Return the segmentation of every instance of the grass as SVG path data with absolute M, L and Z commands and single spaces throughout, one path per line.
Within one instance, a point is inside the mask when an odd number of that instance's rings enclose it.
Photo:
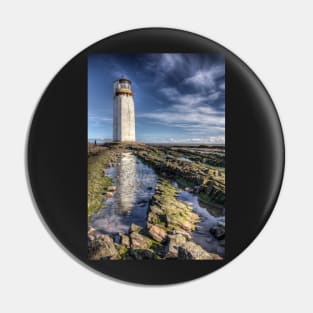
M 201 192 L 199 194 L 199 198 L 202 202 L 206 203 L 210 203 L 211 202 L 211 198 L 210 197 L 207 193 Z
M 93 214 L 100 208 L 103 198 L 103 194 L 108 187 L 112 185 L 112 179 L 105 175 L 104 168 L 108 167 L 109 159 L 110 161 L 110 156 L 107 151 L 100 151 L 97 153 L 93 153 L 88 156 L 88 218 Z
M 181 177 L 178 177 L 177 175 L 176 179 L 175 179 L 178 184 L 185 187 L 189 187 L 193 188 L 195 185 L 194 183 L 190 182 L 185 179 Z

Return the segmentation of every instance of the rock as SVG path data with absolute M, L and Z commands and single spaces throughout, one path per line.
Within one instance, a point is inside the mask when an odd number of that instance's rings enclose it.
M 110 256 L 110 260 L 121 260 L 122 259 L 120 255 L 118 253 L 116 254 L 111 257 Z
M 127 258 L 128 253 L 129 249 L 129 248 L 124 245 L 120 244 L 115 244 L 115 246 L 118 252 L 120 258 L 123 259 Z
M 191 232 L 193 229 L 194 231 L 195 226 L 193 223 L 183 216 L 179 215 L 167 215 L 166 218 L 167 224 L 170 229 L 182 229 L 186 231 Z
M 187 240 L 191 240 L 192 236 L 191 236 L 190 232 L 188 232 L 182 229 L 175 229 L 171 231 L 170 230 L 170 234 L 175 235 L 180 235 L 184 236 Z
M 213 188 L 213 183 L 209 183 L 211 184 L 207 187 L 206 192 L 208 194 L 210 194 L 212 192 Z
M 146 249 L 130 249 L 128 254 L 136 260 L 153 260 L 157 259 L 157 257 L 155 253 L 150 250 Z
M 108 191 L 108 192 L 105 193 L 105 196 L 107 199 L 112 197 L 113 195 L 113 193 Z
M 130 249 L 128 254 L 136 260 L 147 260 L 158 259 L 155 253 L 154 254 L 151 250 L 143 249 Z
M 95 228 L 91 227 L 89 227 L 88 230 L 88 235 L 93 235 L 96 230 Z
M 88 241 L 91 241 L 95 239 L 95 236 L 88 234 Z
M 151 205 L 150 207 L 150 211 L 153 213 L 158 214 L 156 215 L 160 215 L 164 214 L 164 211 L 160 207 L 155 205 Z
M 197 222 L 200 221 L 200 216 L 197 214 L 193 212 L 190 212 L 189 215 L 189 219 L 193 221 L 193 222 Z
M 193 189 L 193 193 L 194 193 L 198 194 L 200 191 L 200 186 L 195 186 Z
M 113 192 L 116 191 L 116 186 L 112 186 L 114 185 L 107 187 L 107 189 L 109 192 Z
M 134 249 L 146 249 L 150 248 L 151 244 L 152 244 L 151 240 L 147 237 L 142 235 L 137 232 L 132 232 L 130 235 L 131 243 L 131 247 Z
M 163 213 L 161 214 L 155 213 L 155 212 L 151 210 L 148 214 L 147 221 L 148 224 L 166 224 L 166 217 Z
M 224 226 L 220 224 L 219 224 L 215 226 L 213 226 L 210 230 L 210 232 L 216 239 L 221 240 L 225 238 L 225 226 Z
M 121 238 L 121 245 L 123 245 L 127 247 L 128 248 L 130 248 L 130 240 L 128 236 L 126 235 L 122 235 L 120 236 Z
M 150 211 L 148 214 L 147 219 L 147 223 L 150 224 L 156 224 L 158 223 L 159 219 L 158 215 L 153 212 Z
M 103 234 L 97 231 L 96 230 L 93 234 L 93 235 L 95 238 L 99 238 L 99 237 L 103 236 Z
M 142 229 L 143 228 L 139 226 L 133 223 L 132 223 L 130 227 L 130 232 L 140 232 Z
M 201 185 L 200 187 L 199 185 L 199 194 L 201 192 L 205 192 L 206 190 L 206 186 L 205 185 Z
M 89 242 L 88 249 L 88 255 L 90 260 L 99 260 L 103 258 L 109 258 L 107 259 L 117 258 L 119 254 L 115 247 L 113 240 L 109 235 L 99 235 L 98 237 L 93 240 Z
M 166 249 L 166 258 L 177 258 L 178 256 L 178 248 L 186 243 L 186 239 L 183 235 L 179 234 L 175 235 L 170 235 L 169 238 L 169 242 Z
M 190 234 L 195 228 L 196 224 L 200 219 L 198 215 L 192 211 L 192 207 L 182 202 L 177 199 L 177 188 L 173 187 L 169 182 L 163 179 L 159 183 L 156 188 L 157 192 L 152 198 L 152 202 L 150 206 L 150 210 L 148 214 L 147 220 L 148 228 L 150 228 L 151 224 L 160 227 L 159 225 L 165 225 L 166 232 L 170 232 L 173 234 L 177 234 L 173 231 L 179 231 L 188 239 L 192 239 Z M 156 234 L 156 240 L 161 240 Z M 149 234 L 153 238 L 154 234 Z M 151 230 L 154 232 L 154 229 Z M 163 227 L 160 228 L 164 229 Z
M 165 242 L 167 238 L 167 234 L 165 230 L 160 227 L 156 225 L 152 225 L 149 229 L 148 231 L 150 236 L 155 240 L 159 242 Z
M 99 236 L 103 236 L 102 235 L 99 231 L 92 227 L 89 227 L 88 230 L 88 234 L 87 232 L 88 237 L 88 241 L 91 241 L 99 237 Z
M 187 241 L 184 245 L 178 247 L 178 259 L 183 260 L 221 260 L 222 258 L 218 255 L 213 253 L 209 253 L 202 248 L 202 247 L 191 241 Z
M 150 186 L 146 188 L 149 190 L 152 190 L 154 188 Z

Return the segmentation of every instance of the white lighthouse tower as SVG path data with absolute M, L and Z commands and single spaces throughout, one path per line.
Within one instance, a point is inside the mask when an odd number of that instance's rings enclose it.
M 121 77 L 120 79 L 114 82 L 114 93 L 113 116 L 113 141 L 118 142 L 130 142 L 135 141 L 135 115 L 134 106 L 133 93 L 131 87 L 131 81 L 124 77 Z

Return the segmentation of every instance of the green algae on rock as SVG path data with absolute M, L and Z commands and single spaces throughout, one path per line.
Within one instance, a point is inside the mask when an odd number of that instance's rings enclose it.
M 159 260 L 170 259 L 193 260 L 197 259 L 206 260 L 218 260 L 222 258 L 214 253 L 210 253 L 206 251 L 199 245 L 191 241 L 191 234 L 200 218 L 197 214 L 193 212 L 191 207 L 176 199 L 178 190 L 163 178 L 157 186 L 155 195 L 152 197 L 147 218 L 147 222 L 145 228 L 135 224 L 131 224 L 128 234 L 119 234 L 119 243 L 114 243 L 113 239 L 108 235 L 94 235 L 95 230 L 90 230 L 89 235 L 89 254 L 91 259 L 96 260 L 102 259 L 119 260 Z

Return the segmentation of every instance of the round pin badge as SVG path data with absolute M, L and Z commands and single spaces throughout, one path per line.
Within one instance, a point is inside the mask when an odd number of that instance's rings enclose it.
M 249 67 L 230 51 L 217 43 L 196 34 L 179 30 L 159 28 L 148 28 L 124 32 L 99 41 L 81 52 L 65 65 L 50 83 L 39 102 L 31 124 L 28 143 L 28 173 L 34 199 L 47 226 L 68 251 L 92 269 L 118 279 L 130 282 L 148 284 L 168 284 L 188 281 L 215 271 L 237 257 L 259 234 L 272 212 L 281 187 L 284 168 L 284 141 L 280 122 L 272 100 L 263 85 Z

